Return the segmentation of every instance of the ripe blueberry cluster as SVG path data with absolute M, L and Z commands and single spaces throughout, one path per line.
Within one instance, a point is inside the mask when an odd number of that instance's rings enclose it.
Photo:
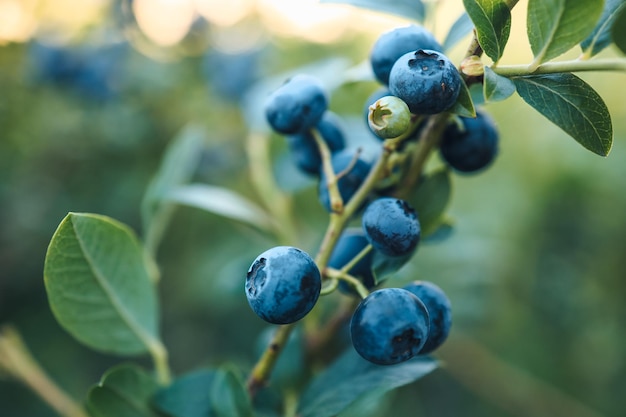
M 352 316 L 350 331 L 355 350 L 368 361 L 383 365 L 395 364 L 419 355 L 431 353 L 447 339 L 451 325 L 450 301 L 438 286 L 430 282 L 416 281 L 402 288 L 376 288 L 380 281 L 377 277 L 378 266 L 387 264 L 401 265 L 412 257 L 420 243 L 421 229 L 418 214 L 403 196 L 412 191 L 387 184 L 396 171 L 405 176 L 405 164 L 390 165 L 383 169 L 373 169 L 383 165 L 362 158 L 360 152 L 346 147 L 346 140 L 338 115 L 328 109 L 328 95 L 319 80 L 309 75 L 298 75 L 289 79 L 267 98 L 265 108 L 266 119 L 274 131 L 285 136 L 294 163 L 303 172 L 319 179 L 318 197 L 321 205 L 333 215 L 346 217 L 340 227 L 332 233 L 335 237 L 319 265 L 307 254 L 298 248 L 282 246 L 272 248 L 258 256 L 248 270 L 245 288 L 249 304 L 255 313 L 270 323 L 286 324 L 298 321 L 311 311 L 321 294 L 333 291 L 332 284 L 322 288 L 322 282 L 334 282 L 342 293 L 362 297 Z M 405 142 L 418 137 L 425 124 L 420 122 L 428 116 L 451 111 L 465 83 L 460 73 L 442 51 L 442 47 L 430 33 L 420 26 L 410 25 L 384 33 L 375 44 L 369 56 L 373 71 L 382 87 L 365 102 L 365 113 L 368 125 L 381 141 L 384 152 L 397 154 L 399 160 Z M 448 124 L 441 129 L 439 152 L 444 162 L 455 171 L 466 173 L 479 171 L 491 164 L 497 152 L 498 132 L 491 118 L 481 109 L 475 118 L 448 116 Z M 360 216 L 361 227 L 345 227 L 355 216 Z M 348 203 L 358 194 L 361 198 L 352 207 Z

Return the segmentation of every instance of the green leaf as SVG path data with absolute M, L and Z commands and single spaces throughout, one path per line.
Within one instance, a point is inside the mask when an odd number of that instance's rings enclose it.
M 451 183 L 449 169 L 443 168 L 422 177 L 415 190 L 408 200 L 409 204 L 415 209 L 420 223 L 422 236 L 426 236 L 436 229 L 440 223 L 440 219 L 448 206 L 451 194 Z
M 617 15 L 613 24 L 611 31 L 611 37 L 614 43 L 619 49 L 622 53 L 626 54 L 626 9 L 622 8 L 622 9 Z
M 380 394 L 413 382 L 431 372 L 437 367 L 437 362 L 428 357 L 419 356 L 399 364 L 387 366 L 373 364 L 360 357 L 351 347 L 341 357 L 315 378 L 303 393 L 298 409 L 298 416 L 303 417 L 330 417 L 336 415 L 364 396 L 372 394 Z
M 476 113 L 475 109 L 470 92 L 466 84 L 462 81 L 460 92 L 456 102 L 451 109 L 449 109 L 450 112 L 465 117 L 476 117 Z
M 376 285 L 380 284 L 386 280 L 388 276 L 396 272 L 410 260 L 414 252 L 400 257 L 389 257 L 375 250 L 374 249 L 372 260 L 372 272 L 374 276 Z
M 585 39 L 580 44 L 587 58 L 597 54 L 605 48 L 612 42 L 611 33 L 615 21 L 618 16 L 626 7 L 626 1 L 622 0 L 606 0 L 602 14 L 599 21 L 591 34 Z
M 599 18 L 603 8 L 604 0 L 528 0 L 527 31 L 532 51 L 535 57 L 534 64 L 538 66 L 542 62 L 548 61 L 571 49 L 591 33 Z
M 443 241 L 449 238 L 452 234 L 454 232 L 453 221 L 443 215 L 424 236 L 424 243 L 438 243 Z
M 94 417 L 159 417 L 150 407 L 150 399 L 157 389 L 158 385 L 152 376 L 137 366 L 124 364 L 116 366 L 106 372 L 98 385 L 92 387 L 88 394 L 86 404 L 90 414 Z
M 199 370 L 181 377 L 176 380 L 168 387 L 157 391 L 153 398 L 152 403 L 155 408 L 171 417 L 214 417 L 210 396 L 210 388 L 214 383 L 216 374 L 216 370 Z
M 465 8 L 476 28 L 478 40 L 485 53 L 495 62 L 499 60 L 503 53 L 510 34 L 511 16 L 509 7 L 501 0 L 463 0 Z
M 216 372 L 215 377 L 210 392 L 210 396 L 213 409 L 214 415 L 218 417 L 230 417 L 234 416 L 241 417 L 253 417 L 253 411 L 251 401 L 244 383 L 235 372 L 232 368 L 226 367 Z
M 515 84 L 510 79 L 496 74 L 490 67 L 484 66 L 484 74 L 483 93 L 486 101 L 496 102 L 504 100 L 511 96 L 516 91 Z
M 94 214 L 69 213 L 60 224 L 53 236 L 47 251 L 44 268 L 44 282 L 52 311 L 58 322 L 79 341 L 99 351 L 127 355 L 142 353 L 160 344 L 157 334 L 158 322 L 158 309 L 156 292 L 151 280 L 145 254 L 142 247 L 133 232 L 125 225 L 108 217 Z
M 271 220 L 268 214 L 261 208 L 249 200 L 237 193 L 229 189 L 205 184 L 191 184 L 170 190 L 164 197 L 167 201 L 201 209 L 228 218 L 245 222 L 262 229 L 269 230 L 271 227 Z
M 384 1 L 376 0 L 320 0 L 320 3 L 333 3 L 346 4 L 366 9 L 383 12 L 399 16 L 403 18 L 415 20 L 421 22 L 424 20 L 425 14 L 425 6 L 421 0 L 388 0 Z
M 170 210 L 161 204 L 164 196 L 172 189 L 190 181 L 197 168 L 201 157 L 205 139 L 205 132 L 199 126 L 189 125 L 184 128 L 172 141 L 168 146 L 161 161 L 161 165 L 148 186 L 141 203 L 141 211 L 144 235 L 150 236 L 153 229 L 160 227 L 162 222 L 167 222 Z M 149 242 L 154 245 L 157 242 Z
M 443 45 L 443 50 L 448 51 L 453 47 L 460 41 L 472 32 L 474 25 L 468 14 L 464 12 L 459 17 L 453 24 L 450 29 L 445 39 Z
M 610 151 L 612 144 L 612 125 L 610 115 L 606 106 L 601 97 L 584 81 L 571 73 L 517 77 L 512 79 L 516 86 L 518 94 L 530 105 L 567 133 L 587 149 L 601 156 L 606 156 Z

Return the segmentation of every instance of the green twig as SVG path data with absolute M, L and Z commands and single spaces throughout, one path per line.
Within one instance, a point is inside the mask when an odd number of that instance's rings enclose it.
M 0 367 L 17 380 L 23 383 L 28 387 L 61 416 L 68 417 L 88 417 L 86 411 L 56 384 L 51 379 L 37 362 L 29 351 L 19 334 L 14 328 L 6 326 L 0 330 Z
M 362 299 L 367 297 L 369 295 L 369 291 L 358 278 L 352 276 L 342 270 L 339 270 L 332 268 L 327 267 L 324 272 L 327 277 L 334 279 L 343 281 L 347 283 L 352 287 L 353 287 L 358 294 Z
M 271 373 L 280 354 L 287 342 L 290 334 L 295 327 L 297 323 L 292 323 L 278 327 L 272 339 L 260 358 L 255 365 L 247 381 L 247 388 L 251 397 L 254 397 L 258 391 L 266 385 Z
M 331 212 L 339 214 L 343 211 L 343 201 L 338 186 L 338 182 L 339 176 L 334 171 L 332 164 L 331 152 L 326 142 L 316 128 L 312 128 L 311 133 L 314 138 L 321 156 L 322 162 L 322 167 L 326 180 L 326 184 L 328 188 L 330 203 Z
M 547 74 L 569 72 L 609 71 L 626 71 L 626 59 L 618 59 L 580 60 L 574 60 L 555 62 L 550 62 L 540 65 L 534 69 L 527 65 L 510 65 L 493 67 L 492 69 L 496 74 L 507 77 Z

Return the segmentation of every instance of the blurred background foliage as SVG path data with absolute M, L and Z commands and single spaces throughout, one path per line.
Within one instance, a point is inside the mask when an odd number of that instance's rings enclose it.
M 245 151 L 246 125 L 267 130 L 253 118 L 260 106 L 257 95 L 300 67 L 333 57 L 341 70 L 363 63 L 374 40 L 384 31 L 407 21 L 349 7 L 290 0 L 134 0 L 0 0 L 0 323 L 16 326 L 39 361 L 57 383 L 78 399 L 120 358 L 97 354 L 77 343 L 57 325 L 49 309 L 41 277 L 46 247 L 58 223 L 68 211 L 101 213 L 125 222 L 141 234 L 140 201 L 169 141 L 190 123 L 202 127 L 206 144 L 195 180 L 234 189 L 255 201 L 261 201 L 250 183 Z M 612 114 L 615 131 L 614 149 L 607 159 L 589 153 L 514 96 L 505 102 L 487 106 L 501 129 L 500 154 L 494 165 L 480 175 L 455 176 L 449 213 L 455 224 L 454 234 L 446 241 L 422 245 L 414 259 L 387 283 L 396 287 L 416 278 L 434 281 L 448 293 L 454 308 L 453 337 L 437 355 L 444 364 L 437 372 L 393 394 L 393 401 L 381 402 L 381 415 L 444 416 L 623 416 L 626 387 L 626 192 L 626 112 L 622 74 L 582 74 L 604 98 Z M 256 255 L 277 242 L 251 228 L 193 208 L 178 208 L 157 255 L 163 277 L 161 284 L 163 335 L 176 374 L 230 360 L 249 366 L 255 358 L 254 343 L 266 326 L 249 310 L 243 292 L 244 273 Z M 299 241 L 292 243 L 314 253 L 324 230 L 327 216 L 317 202 L 315 181 L 296 175 L 281 138 L 272 136 L 272 155 L 278 182 L 292 194 Z M 331 109 L 343 116 L 349 138 L 367 136 L 362 119 L 363 100 L 377 87 L 366 71 L 352 70 L 346 74 L 364 80 L 345 84 L 332 93 Z M 0 375 L 0 415 L 5 416 L 54 416 L 52 411 L 24 387 Z M 512 36 L 502 63 L 530 63 L 523 6 L 514 12 Z M 462 9 L 462 1 L 440 1 L 436 20 L 427 24 L 441 40 Z M 328 86 L 339 83 L 342 73 L 332 69 L 323 77 Z M 458 63 L 466 41 L 449 54 Z M 617 54 L 610 48 L 601 55 Z

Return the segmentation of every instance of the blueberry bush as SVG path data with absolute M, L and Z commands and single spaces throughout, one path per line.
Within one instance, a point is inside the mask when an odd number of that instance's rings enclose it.
M 581 160 L 609 155 L 622 120 L 614 128 L 609 107 L 588 74 L 601 73 L 617 89 L 626 64 L 626 1 L 613 0 L 462 0 L 463 12 L 443 31 L 434 24 L 445 2 L 412 0 L 320 2 L 341 3 L 408 21 L 378 35 L 365 50 L 332 44 L 304 64 L 260 69 L 259 56 L 288 60 L 281 48 L 228 57 L 216 50 L 194 58 L 200 70 L 192 74 L 170 62 L 161 70 L 176 74 L 160 78 L 146 56 L 157 53 L 142 39 L 133 45 L 72 48 L 31 42 L 24 56 L 27 83 L 54 107 L 33 110 L 34 115 L 80 107 L 87 115 L 81 126 L 85 136 L 100 123 L 107 134 L 94 140 L 97 158 L 85 143 L 59 140 L 62 130 L 49 133 L 53 143 L 38 159 L 51 159 L 69 170 L 64 183 L 49 179 L 46 196 L 87 190 L 86 202 L 68 209 L 56 229 L 43 237 L 47 246 L 39 288 L 52 316 L 42 325 L 19 319 L 0 328 L 0 378 L 26 386 L 57 414 L 68 417 L 131 417 L 460 415 L 620 415 L 622 408 L 612 402 L 626 386 L 622 378 L 624 341 L 613 334 L 624 320 L 606 324 L 602 310 L 624 312 L 618 284 L 588 283 L 587 276 L 623 270 L 623 225 L 608 224 L 603 234 L 613 233 L 610 248 L 589 224 L 597 211 L 608 213 L 626 205 L 624 200 L 597 208 L 583 196 L 589 177 L 601 182 L 596 171 L 584 172 L 544 190 L 544 217 L 531 218 L 523 187 L 514 191 L 497 184 L 504 179 L 489 175 L 501 158 L 538 169 L 548 159 L 530 135 L 570 136 Z M 503 222 L 527 237 L 530 248 L 511 244 L 508 251 L 536 254 L 537 271 L 520 260 L 508 269 L 498 256 L 484 256 L 482 269 L 491 261 L 509 281 L 508 292 L 488 302 L 470 294 L 481 289 L 481 273 L 472 252 L 480 251 L 480 240 L 455 241 L 467 217 L 451 220 L 452 184 L 468 187 L 454 195 L 470 199 L 473 212 L 489 212 L 481 222 Z M 559 389 L 512 366 L 475 341 L 478 323 L 521 342 L 512 350 L 491 341 L 500 355 L 516 363 L 525 353 L 537 355 L 536 373 L 597 354 L 597 384 L 607 388 L 588 395 L 592 407 L 577 399 L 579 387 Z M 55 382 L 40 366 L 65 344 L 27 347 L 21 333 L 43 325 L 56 326 L 69 347 L 66 377 Z M 532 60 L 521 64 L 508 64 L 512 26 L 525 24 Z M 199 20 L 172 56 L 197 49 L 206 22 Z M 5 131 L 29 132 L 4 110 L 21 99 L 16 92 L 0 111 Z M 128 4 L 110 9 L 113 21 L 136 29 Z M 520 122 L 507 103 L 515 100 L 514 108 L 530 107 L 542 117 Z M 47 409 L 24 412 L 19 402 L 0 407 L 9 415 L 49 415 Z M 175 139 L 155 146 L 145 138 L 164 134 L 153 126 L 166 126 Z M 24 192 L 24 214 L 45 212 L 33 196 Z M 484 194 L 472 195 L 472 180 L 487 177 Z M 483 399 L 477 406 L 454 405 L 466 401 L 468 391 Z M 469 286 L 456 290 L 444 277 L 454 266 L 454 280 Z M 532 285 L 512 279 L 513 271 L 534 276 Z M 593 304 L 581 295 L 585 292 L 611 299 Z M 127 176 L 123 169 L 144 163 L 160 158 Z M 205 77 L 206 90 L 198 91 L 193 77 Z M 542 326 L 532 327 L 523 318 L 533 314 Z M 195 121 L 178 130 L 172 127 L 185 118 Z M 354 60 L 333 57 L 335 48 Z M 586 260 L 603 257 L 594 270 Z M 206 136 L 222 137 L 213 148 Z M 603 355 L 602 340 L 614 344 Z M 441 379 L 446 368 L 454 381 Z M 568 337 L 559 341 L 555 328 Z

